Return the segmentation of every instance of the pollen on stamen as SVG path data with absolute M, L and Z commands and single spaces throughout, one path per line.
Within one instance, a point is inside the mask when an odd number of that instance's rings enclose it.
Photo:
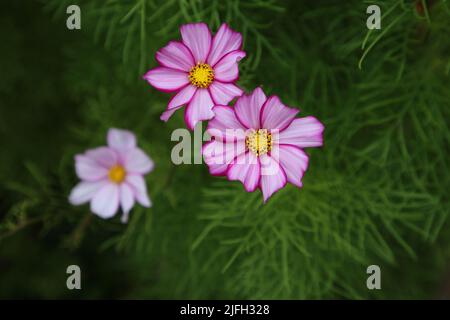
M 272 135 L 265 129 L 259 129 L 257 130 L 253 130 L 247 135 L 245 139 L 246 147 L 257 156 L 265 154 L 271 151 L 272 147 Z
M 208 88 L 211 83 L 213 82 L 214 78 L 214 72 L 211 66 L 207 64 L 203 63 L 198 63 L 196 66 L 192 67 L 192 68 L 189 73 L 189 80 L 191 84 L 199 88 Z
M 108 176 L 110 180 L 111 181 L 115 183 L 120 184 L 125 179 L 126 173 L 125 169 L 120 165 L 114 165 L 114 166 L 110 168 Z

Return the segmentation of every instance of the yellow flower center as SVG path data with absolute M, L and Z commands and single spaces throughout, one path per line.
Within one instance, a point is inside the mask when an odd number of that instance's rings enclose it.
M 214 78 L 214 72 L 211 66 L 207 64 L 202 63 L 198 63 L 196 66 L 192 67 L 192 68 L 189 73 L 189 79 L 192 85 L 193 85 L 200 88 L 208 88 L 211 83 L 213 82 Z
M 109 172 L 109 179 L 113 182 L 118 184 L 122 182 L 125 179 L 126 173 L 125 169 L 120 165 L 116 165 L 112 167 L 111 168 Z
M 246 147 L 251 151 L 257 156 L 268 153 L 272 147 L 272 135 L 265 129 L 260 129 L 256 130 L 252 130 L 246 137 Z

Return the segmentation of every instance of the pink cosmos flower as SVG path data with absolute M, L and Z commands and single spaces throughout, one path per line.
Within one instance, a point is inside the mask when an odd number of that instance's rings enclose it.
M 127 222 L 129 212 L 136 201 L 145 207 L 151 207 L 151 202 L 147 194 L 146 185 L 143 176 L 154 169 L 154 163 L 141 149 L 136 146 L 136 136 L 129 131 L 111 128 L 108 132 L 107 139 L 108 146 L 95 148 L 75 156 L 76 174 L 82 181 L 73 188 L 69 197 L 70 204 L 79 205 L 90 202 L 91 212 L 103 218 L 110 218 L 115 215 L 120 205 L 123 211 L 122 222 Z
M 257 88 L 249 95 L 242 95 L 236 102 L 234 107 L 219 105 L 214 106 L 215 117 L 208 123 L 207 132 L 211 135 L 212 140 L 203 145 L 202 153 L 211 174 L 225 176 L 230 180 L 240 180 L 248 193 L 260 188 L 263 194 L 264 202 L 274 193 L 285 186 L 289 182 L 302 188 L 302 177 L 308 166 L 308 156 L 302 149 L 306 147 L 315 147 L 322 146 L 323 141 L 322 137 L 324 126 L 314 117 L 295 118 L 300 110 L 284 106 L 277 96 L 266 97 L 261 89 Z
M 247 55 L 241 50 L 242 40 L 241 34 L 234 31 L 223 23 L 213 38 L 206 23 L 194 23 L 181 26 L 180 30 L 183 42 L 172 41 L 156 53 L 156 58 L 161 66 L 155 68 L 147 72 L 144 77 L 152 86 L 161 91 L 175 93 L 168 103 L 167 109 L 161 116 L 162 121 L 167 121 L 175 111 L 186 105 L 185 114 L 185 122 L 192 131 L 198 121 L 208 120 L 214 117 L 212 109 L 214 105 L 227 105 L 233 98 L 242 95 L 242 90 L 234 84 L 238 78 L 238 61 Z

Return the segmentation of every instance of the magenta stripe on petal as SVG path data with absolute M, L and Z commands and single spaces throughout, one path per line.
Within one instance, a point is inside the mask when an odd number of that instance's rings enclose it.
M 205 144 L 202 149 L 202 152 L 205 162 L 209 167 L 211 173 L 215 175 L 221 175 L 225 173 L 227 169 L 229 164 L 233 162 L 234 159 L 245 152 L 245 145 L 244 141 L 230 142 L 225 143 L 217 140 L 215 140 Z
M 323 142 L 323 133 L 324 127 L 322 123 L 314 117 L 308 116 L 309 117 L 300 118 L 293 120 L 291 124 L 284 130 L 279 133 L 279 144 L 288 144 L 293 145 L 300 148 L 311 147 L 315 147 L 322 146 Z
M 241 96 L 243 92 L 242 89 L 231 83 L 223 83 L 219 81 L 214 81 L 208 88 L 210 92 L 215 105 L 226 105 L 237 96 Z
M 267 129 L 275 129 L 282 130 L 288 126 L 295 118 L 299 111 L 298 109 L 290 108 L 281 103 L 280 99 L 276 96 L 272 96 L 267 99 L 261 110 L 261 127 Z
M 160 91 L 169 92 L 177 91 L 189 83 L 188 74 L 189 73 L 165 67 L 157 67 L 152 69 L 145 74 L 144 79 L 146 80 L 153 86 Z
M 236 50 L 229 53 L 219 60 L 215 66 L 213 67 L 214 71 L 214 75 L 215 79 L 224 82 L 233 82 L 237 80 L 239 76 L 238 62 L 247 55 L 244 51 Z
M 188 84 L 182 89 L 172 97 L 168 104 L 168 110 L 171 109 L 184 105 L 189 103 L 193 97 L 197 89 L 198 88 L 190 84 Z
M 225 23 L 221 25 L 221 26 L 213 38 L 211 50 L 208 57 L 208 64 L 215 65 L 223 56 L 232 51 L 240 49 L 242 44 L 242 37 L 240 33 L 234 31 Z
M 193 23 L 180 26 L 180 30 L 182 37 L 183 43 L 189 48 L 192 53 L 196 63 L 202 63 L 206 62 L 207 57 L 209 53 L 211 46 L 211 35 L 210 31 L 208 27 L 205 23 Z
M 228 106 L 215 105 L 213 109 L 215 115 L 213 119 L 208 122 L 207 133 L 216 139 L 221 140 L 231 141 L 245 138 L 247 129 L 242 125 L 236 117 L 234 110 Z
M 214 104 L 211 98 L 209 91 L 206 89 L 198 89 L 194 95 L 192 99 L 185 110 L 185 121 L 189 129 L 194 130 L 195 126 L 199 121 L 208 120 L 214 117 L 214 114 L 212 110 Z
M 261 170 L 259 160 L 252 152 L 247 152 L 242 154 L 236 158 L 235 163 L 230 164 L 227 172 L 227 176 L 229 180 L 237 180 L 241 181 L 244 185 L 246 191 L 251 192 L 255 191 L 260 184 Z
M 246 127 L 250 129 L 260 129 L 260 112 L 263 105 L 267 99 L 262 89 L 258 86 L 251 94 L 247 95 L 242 95 L 236 102 L 235 106 L 234 106 L 237 117 L 242 124 Z
M 278 149 L 279 155 L 279 162 L 281 166 L 286 174 L 288 182 L 289 182 L 299 187 L 302 187 L 302 178 L 304 173 L 307 169 L 309 160 L 307 154 L 302 150 L 296 147 L 288 145 L 279 145 Z
M 194 59 L 190 51 L 183 43 L 176 41 L 171 41 L 168 45 L 160 49 L 156 54 L 156 59 L 162 66 L 182 71 L 189 72 L 191 68 L 195 65 Z
M 271 157 L 266 154 L 260 156 L 261 168 L 261 177 L 260 186 L 263 194 L 264 202 L 265 202 L 276 192 L 285 186 L 287 181 L 286 175 L 283 169 L 275 159 Z
M 183 105 L 180 105 L 180 106 L 170 109 L 168 109 L 161 114 L 160 119 L 165 122 L 168 121 L 168 120 L 175 112 L 183 107 Z
M 189 84 L 188 84 L 172 97 L 169 102 L 167 109 L 162 114 L 160 117 L 161 120 L 166 121 L 178 110 L 191 101 L 197 89 L 196 87 Z
M 202 154 L 204 158 L 206 164 L 207 164 L 210 174 L 216 176 L 221 176 L 225 175 L 228 167 L 228 163 L 216 163 L 214 160 L 214 155 L 213 155 L 216 142 L 217 141 L 210 141 L 205 143 L 202 147 Z

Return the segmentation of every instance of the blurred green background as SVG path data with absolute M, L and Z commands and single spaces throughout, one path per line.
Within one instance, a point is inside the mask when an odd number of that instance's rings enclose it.
M 446 1 L 379 1 L 171 0 L 43 1 L 2 1 L 0 13 L 0 149 L 0 298 L 102 298 L 231 299 L 235 298 L 294 299 L 349 298 L 353 299 L 450 298 L 449 150 L 450 142 L 450 3 Z M 301 115 L 315 115 L 325 124 L 325 147 L 307 150 L 311 162 L 301 190 L 289 185 L 263 206 L 261 193 L 246 193 L 241 184 L 210 176 L 205 165 L 173 165 L 170 159 L 172 130 L 185 127 L 181 110 L 167 123 L 158 120 L 170 97 L 151 88 L 141 76 L 156 64 L 153 54 L 170 40 L 179 38 L 180 23 L 205 21 L 214 32 L 223 21 L 242 34 L 247 57 L 240 63 L 240 85 L 248 91 L 261 85 L 268 94 L 277 94 L 286 105 L 301 107 Z M 73 155 L 103 144 L 109 127 L 125 128 L 136 132 L 139 144 L 154 160 L 157 168 L 145 178 L 154 206 L 148 210 L 136 205 L 126 226 L 119 219 L 103 220 L 89 213 L 89 206 L 71 207 L 66 198 L 76 182 Z M 66 268 L 75 263 L 82 269 L 82 291 L 66 289 Z M 369 31 L 366 26 L 366 9 L 371 3 L 381 6 L 382 29 Z M 66 29 L 66 7 L 73 3 L 81 6 L 81 30 Z M 382 290 L 368 290 L 366 268 L 374 263 L 382 268 Z

